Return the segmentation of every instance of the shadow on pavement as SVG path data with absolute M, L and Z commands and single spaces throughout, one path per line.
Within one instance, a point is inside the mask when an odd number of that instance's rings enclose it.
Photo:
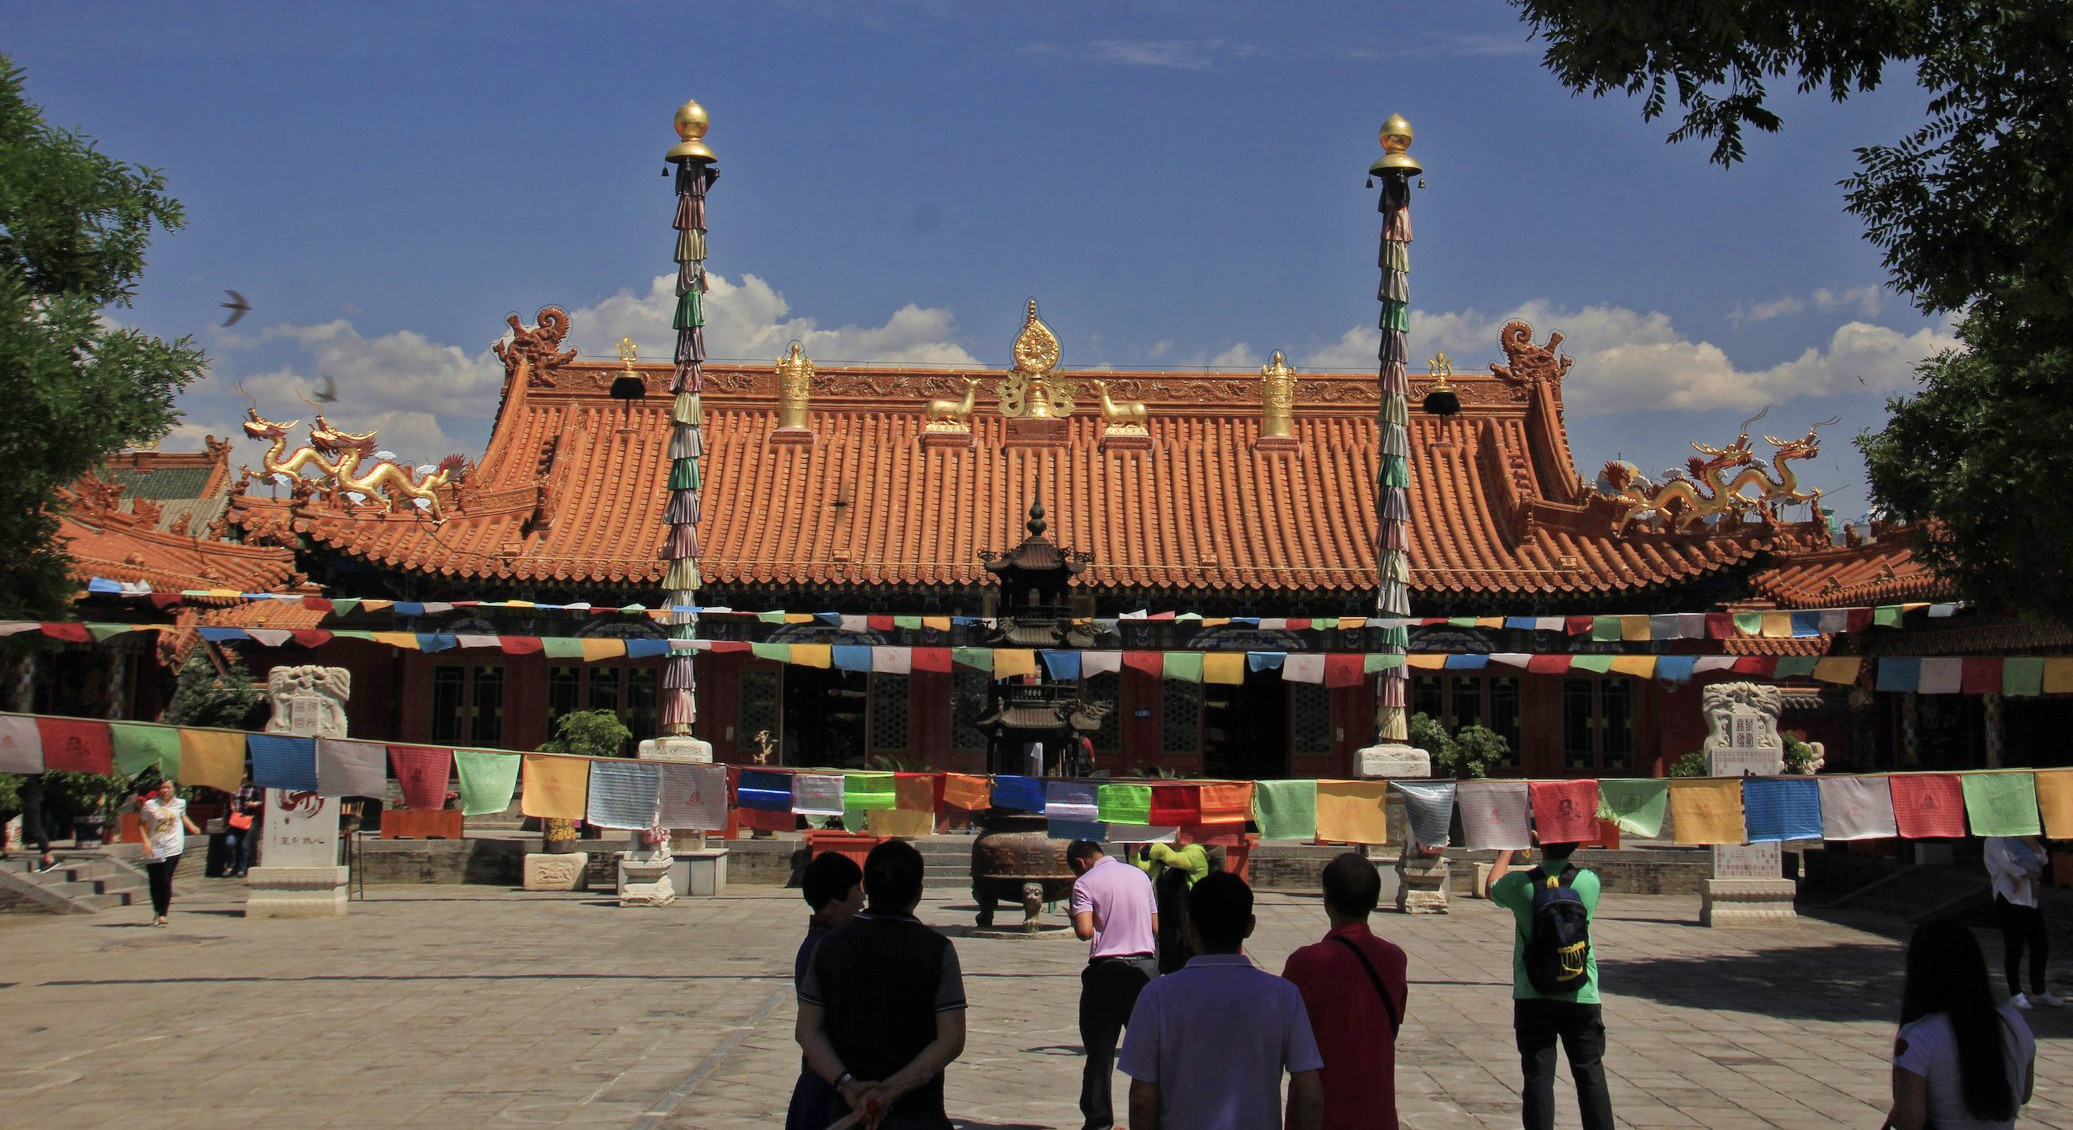
M 1658 957 L 1600 954 L 1607 994 L 1640 997 L 1670 1005 L 1716 1011 L 1745 1012 L 1780 1018 L 1849 1021 L 1897 1019 L 1903 979 L 1903 954 L 1888 944 L 1853 943 L 1780 948 L 1741 954 L 1694 957 Z

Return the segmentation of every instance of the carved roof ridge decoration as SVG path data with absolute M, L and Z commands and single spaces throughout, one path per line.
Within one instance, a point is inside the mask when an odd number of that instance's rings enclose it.
M 1556 352 L 1565 335 L 1552 330 L 1546 345 L 1534 345 L 1532 325 L 1522 319 L 1512 319 L 1502 327 L 1499 334 L 1500 344 L 1507 357 L 1507 363 L 1490 363 L 1490 370 L 1499 379 L 1513 385 L 1530 386 L 1544 383 L 1558 386 L 1573 364 L 1572 359 Z

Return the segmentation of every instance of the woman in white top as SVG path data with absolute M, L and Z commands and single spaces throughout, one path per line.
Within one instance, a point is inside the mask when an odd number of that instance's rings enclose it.
M 186 801 L 177 798 L 174 782 L 166 780 L 161 783 L 155 796 L 145 801 L 141 810 L 141 822 L 145 843 L 145 857 L 155 915 L 152 926 L 166 926 L 172 893 L 173 876 L 183 852 L 185 834 L 200 835 L 201 831 L 186 814 Z
M 2030 1100 L 2034 1085 L 2035 1040 L 2017 1009 L 1995 1005 L 1982 952 L 1970 930 L 1953 919 L 1940 919 L 1920 926 L 1909 943 L 1900 1029 L 1895 1044 L 1892 1078 L 1893 1103 L 1886 1124 L 1896 1130 L 2006 1130 L 2013 1127 L 2019 1107 Z
M 2064 1005 L 2063 999 L 2048 991 L 2045 974 L 2048 955 L 2048 936 L 2038 902 L 2037 887 L 2047 854 L 2036 836 L 1992 837 L 1985 840 L 1984 861 L 1991 878 L 1995 895 L 1996 922 L 2004 940 L 2004 971 L 2012 1006 L 2025 1011 L 2040 1003 L 2051 1006 Z M 2029 953 L 2030 993 L 2023 994 L 2019 974 L 2025 947 Z

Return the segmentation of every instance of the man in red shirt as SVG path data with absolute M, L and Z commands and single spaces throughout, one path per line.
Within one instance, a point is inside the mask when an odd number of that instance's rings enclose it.
M 1288 958 L 1282 976 L 1300 989 L 1323 1060 L 1324 1130 L 1398 1130 L 1394 1082 L 1396 1036 L 1402 1020 L 1407 997 L 1406 956 L 1401 948 L 1372 934 L 1367 921 L 1380 896 L 1380 877 L 1373 862 L 1355 853 L 1344 853 L 1322 870 L 1324 906 L 1331 929 L 1322 941 L 1296 950 Z

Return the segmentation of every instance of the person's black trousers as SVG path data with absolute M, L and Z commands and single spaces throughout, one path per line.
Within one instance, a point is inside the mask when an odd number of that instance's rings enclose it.
M 1997 925 L 2004 941 L 2004 969 L 2010 996 L 2022 992 L 2019 973 L 2024 950 L 2028 948 L 2031 994 L 2046 993 L 2046 968 L 2049 946 L 2045 922 L 2039 908 L 2014 904 L 1998 893 L 1995 897 Z
M 150 890 L 155 915 L 162 918 L 168 914 L 173 888 L 173 876 L 181 857 L 176 855 L 163 860 L 151 860 L 146 863 Z
M 1082 991 L 1079 1006 L 1079 1030 L 1086 1056 L 1079 1105 L 1084 1117 L 1083 1130 L 1110 1130 L 1114 1123 L 1111 1099 L 1111 1081 L 1120 1035 L 1143 988 L 1157 972 L 1157 963 L 1151 956 L 1094 958 L 1082 972 Z
M 1558 1039 L 1565 1049 L 1577 1090 L 1583 1130 L 1613 1130 L 1614 1124 L 1602 1060 L 1606 1040 L 1600 1005 L 1553 1000 L 1519 999 L 1514 1001 L 1514 1027 L 1522 1068 L 1522 1125 L 1525 1130 L 1551 1130 L 1554 1125 L 1555 1050 Z

